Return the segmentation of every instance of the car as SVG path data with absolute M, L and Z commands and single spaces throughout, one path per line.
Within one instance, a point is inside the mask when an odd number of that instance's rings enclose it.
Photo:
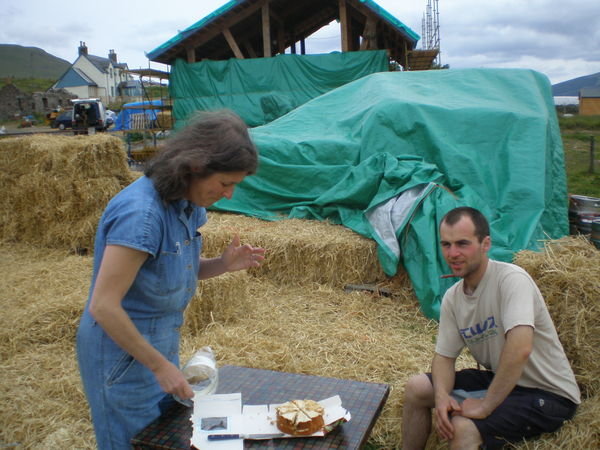
M 68 110 L 61 113 L 53 120 L 51 124 L 51 128 L 57 128 L 63 130 L 68 128 L 72 128 L 72 111 Z
M 107 109 L 106 112 L 106 128 L 110 128 L 115 122 L 117 117 L 117 115 L 114 111 Z
M 107 129 L 106 114 L 106 109 L 100 99 L 96 98 L 86 98 L 84 99 L 74 99 L 70 101 L 73 103 L 72 118 L 72 124 L 75 134 L 86 134 L 91 131 L 103 131 Z

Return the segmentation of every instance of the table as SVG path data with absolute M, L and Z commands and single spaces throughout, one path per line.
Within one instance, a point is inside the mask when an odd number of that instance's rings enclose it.
M 219 368 L 219 384 L 216 393 L 228 393 L 241 392 L 243 404 L 258 404 L 281 403 L 295 399 L 309 399 L 320 400 L 337 394 L 341 397 L 343 406 L 351 413 L 352 417 L 350 421 L 341 425 L 324 437 L 279 439 L 258 441 L 244 440 L 244 449 L 360 449 L 366 442 L 370 432 L 386 401 L 389 394 L 389 385 L 348 380 L 227 365 Z M 135 436 L 131 441 L 134 449 L 139 450 L 160 449 L 189 450 L 192 428 L 190 418 L 193 409 L 177 404 L 166 413 Z

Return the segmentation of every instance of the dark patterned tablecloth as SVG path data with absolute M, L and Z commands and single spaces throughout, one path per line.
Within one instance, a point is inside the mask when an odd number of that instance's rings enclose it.
M 224 366 L 219 369 L 219 382 L 217 393 L 230 393 L 241 392 L 243 405 L 255 405 L 287 402 L 294 399 L 309 399 L 320 400 L 336 395 L 341 397 L 343 406 L 350 412 L 352 417 L 350 421 L 341 425 L 324 437 L 299 438 L 252 441 L 246 440 L 243 447 L 254 449 L 360 449 L 367 440 L 370 432 L 386 401 L 389 393 L 389 386 L 385 384 L 363 382 L 234 366 Z M 193 409 L 178 404 L 135 436 L 132 440 L 133 447 L 138 450 L 159 449 L 190 449 L 192 430 L 190 418 Z

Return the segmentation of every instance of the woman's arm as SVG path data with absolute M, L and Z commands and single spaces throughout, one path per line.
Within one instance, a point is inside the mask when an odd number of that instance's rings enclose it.
M 252 267 L 258 267 L 264 259 L 265 248 L 253 247 L 248 244 L 241 246 L 239 236 L 235 235 L 232 241 L 228 246 L 220 257 L 207 259 L 201 258 L 198 278 L 201 280 L 224 274 L 222 273 L 246 269 Z
M 98 275 L 95 284 L 90 305 L 90 313 L 107 334 L 126 352 L 154 373 L 157 380 L 165 392 L 173 394 L 185 399 L 194 396 L 191 388 L 178 368 L 170 362 L 143 337 L 122 307 L 122 301 L 126 293 L 132 284 L 141 266 L 148 257 L 147 253 L 122 246 L 108 245 L 105 249 Z

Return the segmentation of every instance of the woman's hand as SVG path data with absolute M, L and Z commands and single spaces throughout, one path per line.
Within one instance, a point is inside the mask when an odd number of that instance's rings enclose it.
M 165 359 L 164 363 L 160 367 L 153 371 L 156 378 L 162 389 L 167 393 L 175 395 L 182 399 L 190 399 L 194 395 L 191 387 L 180 370 L 173 364 Z
M 264 259 L 265 249 L 257 247 L 253 247 L 249 244 L 241 245 L 239 235 L 235 234 L 231 242 L 222 254 L 221 259 L 225 268 L 228 272 L 247 269 L 253 267 L 258 267 Z

